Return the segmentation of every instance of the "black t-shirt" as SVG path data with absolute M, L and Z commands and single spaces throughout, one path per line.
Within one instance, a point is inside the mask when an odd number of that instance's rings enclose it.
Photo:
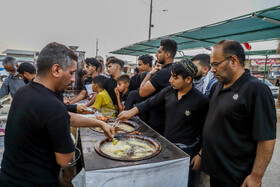
M 258 141 L 265 140 L 275 139 L 276 135 L 276 116 L 275 103 L 269 88 L 255 77 L 251 76 L 250 72 L 248 70 L 231 86 L 223 89 L 223 84 L 219 82 L 210 102 L 209 109 L 203 131 L 202 165 L 202 170 L 209 175 L 226 183 L 233 186 L 241 186 L 245 178 L 251 173 L 255 158 Z
M 139 94 L 139 90 L 132 90 L 134 91 L 130 91 L 127 97 L 125 106 L 125 110 L 129 110 L 133 108 L 135 104 L 139 103 L 147 99 L 148 98 L 142 98 Z
M 126 101 L 130 92 L 129 90 L 123 95 L 124 94 L 120 93 L 120 98 L 122 105 L 124 105 L 125 107 Z
M 171 73 L 170 68 L 172 64 L 171 62 L 170 64 L 168 64 L 162 67 L 162 69 L 156 72 L 152 77 L 150 81 L 153 86 L 156 90 L 155 93 L 157 93 L 163 89 L 164 88 L 170 85 L 169 80 L 171 76 Z
M 56 161 L 55 152 L 64 154 L 73 152 L 75 149 L 70 134 L 70 117 L 64 104 L 56 97 L 55 93 L 48 89 L 42 85 L 35 82 L 31 82 L 17 91 L 10 108 L 7 122 L 5 138 L 5 149 L 1 165 L 0 184 L 4 186 L 3 183 L 13 186 L 58 186 L 58 176 L 60 168 Z
M 141 103 L 136 105 L 140 112 L 146 111 L 162 103 L 165 103 L 165 109 L 166 113 L 165 124 L 164 136 L 169 140 L 174 143 L 181 143 L 186 145 L 190 145 L 195 142 L 196 138 L 201 136 L 203 127 L 207 113 L 209 102 L 208 97 L 203 94 L 195 88 L 193 88 L 179 100 L 178 99 L 178 91 L 169 86 L 160 91 L 159 93 L 152 97 Z
M 139 74 L 137 74 L 135 75 L 130 78 L 129 90 L 132 91 L 138 89 L 139 87 L 137 84 L 137 78 Z
M 156 90 L 153 94 L 153 95 L 157 93 L 163 89 L 164 88 L 170 85 L 169 80 L 171 76 L 170 67 L 173 64 L 171 63 L 162 67 L 162 69 L 156 72 L 152 77 L 150 81 L 153 86 Z M 155 130 L 161 134 L 163 134 L 164 128 L 165 111 L 164 107 L 164 103 L 161 103 L 161 104 L 151 110 L 150 111 L 149 118 L 149 122 L 148 124 Z
M 109 78 L 108 78 L 104 85 L 105 90 L 106 89 L 112 100 L 114 105 L 118 105 L 117 99 L 115 94 L 114 90 L 117 86 L 117 84 L 116 80 L 111 77 Z

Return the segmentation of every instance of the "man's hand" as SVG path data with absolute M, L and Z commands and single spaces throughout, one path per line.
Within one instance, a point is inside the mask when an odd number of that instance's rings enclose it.
M 129 111 L 131 110 L 127 111 L 123 111 L 118 115 L 117 120 L 125 120 L 129 119 L 134 115 Z
M 115 128 L 108 124 L 102 121 L 100 121 L 100 125 L 102 126 L 100 126 L 104 132 L 105 136 L 108 138 L 112 139 L 115 135 Z
M 252 174 L 251 174 L 247 176 L 244 181 L 241 187 L 260 187 L 262 183 L 262 177 L 259 177 Z
M 63 102 L 66 104 L 70 104 L 70 100 L 66 97 L 64 96 L 63 98 Z
M 160 70 L 160 68 L 154 67 L 150 72 L 152 75 L 156 73 L 156 72 Z
M 116 97 L 119 97 L 120 96 L 119 89 L 118 91 L 117 86 L 114 90 Z
M 263 178 L 266 169 L 271 159 L 273 152 L 275 143 L 275 139 L 271 140 L 258 141 L 257 151 L 256 156 L 251 174 L 246 177 L 241 187 L 250 187 L 250 186 L 254 187 L 261 186 L 262 180 L 262 176 Z
M 87 113 L 90 111 L 85 110 L 88 108 L 84 105 L 77 104 L 77 110 L 76 108 L 78 114 L 79 113 Z
M 191 161 L 190 165 L 194 166 L 192 168 L 192 170 L 196 171 L 200 169 L 201 167 L 201 157 L 198 155 L 196 155 Z
M 133 116 L 139 113 L 139 111 L 137 107 L 136 107 L 132 108 L 133 109 L 127 111 L 123 111 L 118 115 L 117 120 L 125 120 L 129 119 Z

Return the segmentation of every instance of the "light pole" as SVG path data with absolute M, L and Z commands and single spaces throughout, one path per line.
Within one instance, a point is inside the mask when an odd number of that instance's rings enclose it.
M 149 19 L 150 17 L 149 22 L 149 33 L 148 40 L 152 39 L 151 38 L 151 34 L 152 22 L 152 4 L 153 0 L 151 0 L 150 7 L 150 15 Z
M 98 55 L 98 39 L 97 37 L 96 44 L 96 58 Z

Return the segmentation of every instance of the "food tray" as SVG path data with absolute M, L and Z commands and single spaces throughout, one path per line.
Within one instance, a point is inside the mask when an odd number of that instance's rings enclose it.
M 105 144 L 110 142 L 110 140 L 108 139 L 100 140 L 95 143 L 95 148 L 96 152 L 105 157 L 110 159 L 122 161 L 138 161 L 147 159 L 151 158 L 155 156 L 161 152 L 161 144 L 157 141 L 153 139 L 146 136 L 134 135 L 128 134 L 125 134 L 121 135 L 116 135 L 115 138 L 117 138 L 119 141 L 124 140 L 135 139 L 144 140 L 149 146 L 153 146 L 154 150 L 155 151 L 151 154 L 143 157 L 138 158 L 122 157 L 114 157 L 105 153 L 101 150 L 101 147 Z

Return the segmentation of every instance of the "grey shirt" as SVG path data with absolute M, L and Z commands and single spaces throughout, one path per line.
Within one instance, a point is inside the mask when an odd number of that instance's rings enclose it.
M 4 81 L 0 89 L 0 98 L 2 98 L 4 96 L 9 94 L 10 92 L 12 97 L 13 98 L 17 90 L 21 87 L 25 85 L 24 81 L 20 78 L 21 77 L 15 76 L 17 77 L 9 75 Z

